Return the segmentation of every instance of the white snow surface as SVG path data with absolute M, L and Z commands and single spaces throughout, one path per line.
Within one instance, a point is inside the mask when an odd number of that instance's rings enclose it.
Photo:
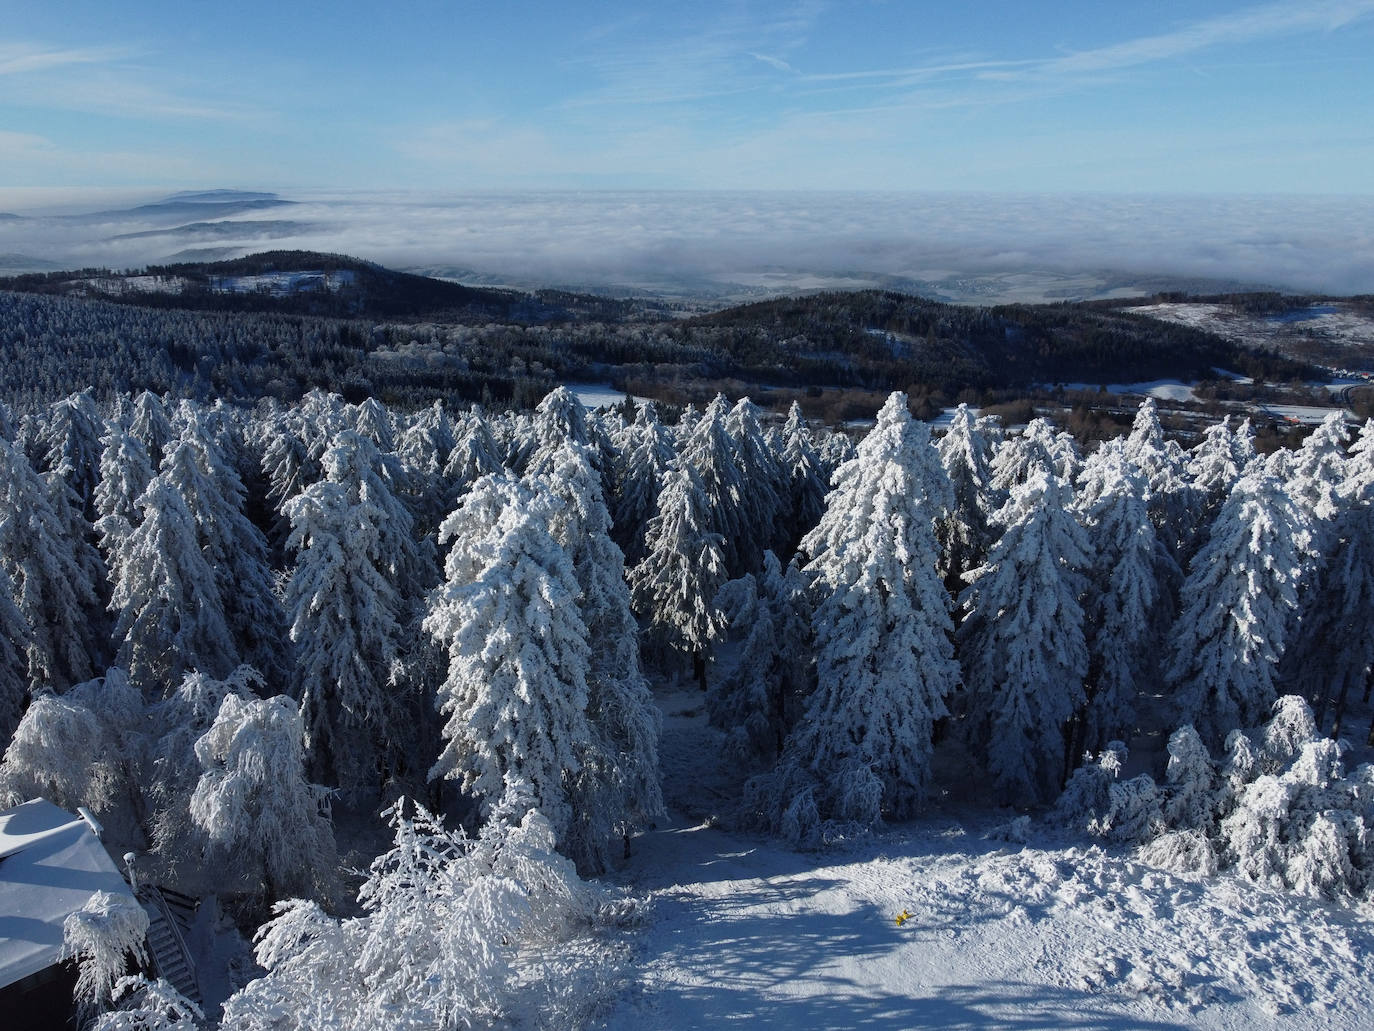
M 1160 380 L 1126 383 L 1106 384 L 1105 389 L 1109 394 L 1150 396 L 1161 400 L 1182 401 L 1193 401 L 1197 399 L 1194 389 L 1195 384 L 1191 384 L 1175 379 L 1160 379 Z M 1065 389 L 1075 391 L 1097 391 L 1099 385 L 1086 383 L 1065 383 Z
M 668 825 L 642 836 L 622 878 L 654 899 L 654 921 L 629 936 L 639 970 L 638 983 L 594 1026 L 616 1031 L 747 1026 L 765 1028 L 1061 1028 L 1352 1029 L 1369 1027 L 1374 1005 L 1374 912 L 1264 889 L 1229 875 L 1207 878 L 1174 875 L 1134 861 L 1128 851 L 1108 850 L 1037 825 L 970 811 L 948 810 L 823 852 L 795 852 L 763 837 L 717 830 L 709 817 L 677 815 Z M 725 773 L 713 732 L 700 719 L 701 695 L 685 692 L 667 697 L 673 754 L 663 757 L 667 782 L 694 767 L 701 775 L 679 788 L 700 798 L 720 795 Z

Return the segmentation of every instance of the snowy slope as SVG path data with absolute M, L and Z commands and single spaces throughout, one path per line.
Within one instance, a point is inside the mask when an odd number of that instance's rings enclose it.
M 798 854 L 760 837 L 717 830 L 707 822 L 685 817 L 640 838 L 624 879 L 654 896 L 656 921 L 630 938 L 640 966 L 640 984 L 597 1026 L 609 1029 L 754 1027 L 809 1028 L 1368 1028 L 1374 1012 L 1374 927 L 1369 914 L 1256 887 L 1227 875 L 1208 879 L 1170 875 L 1100 848 L 1032 828 L 1028 844 L 999 839 L 995 821 L 975 813 L 933 816 L 834 851 Z M 669 697 L 668 779 L 695 765 L 714 794 L 720 788 L 719 754 L 685 695 Z M 685 730 L 688 752 L 669 744 Z M 893 918 L 905 909 L 912 917 L 899 928 Z

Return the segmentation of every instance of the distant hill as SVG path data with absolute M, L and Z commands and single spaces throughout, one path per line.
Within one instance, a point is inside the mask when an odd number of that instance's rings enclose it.
M 349 256 L 306 251 L 270 251 L 228 260 L 163 264 L 128 272 L 88 269 L 0 278 L 0 289 L 101 299 L 150 307 L 229 312 L 265 312 L 344 318 L 450 321 L 461 323 L 500 321 L 523 324 L 594 320 L 615 322 L 649 313 L 643 304 L 555 291 L 522 291 L 466 285 L 397 271 Z
M 1016 387 L 1063 382 L 1134 382 L 1160 378 L 1203 379 L 1219 366 L 1262 378 L 1302 378 L 1314 371 L 1307 364 L 1232 343 L 1213 333 L 1085 303 L 980 307 L 948 304 L 890 291 L 826 292 L 754 303 L 686 320 L 684 330 L 727 350 L 748 375 L 763 376 L 781 368 L 804 381 L 846 382 L 875 388 L 920 383 L 953 395 L 967 388 Z
M 112 240 L 125 240 L 161 237 L 225 238 L 229 237 L 245 239 L 279 237 L 301 233 L 311 228 L 310 224 L 289 220 L 229 220 L 212 222 L 200 221 L 168 228 L 118 234 L 108 238 Z

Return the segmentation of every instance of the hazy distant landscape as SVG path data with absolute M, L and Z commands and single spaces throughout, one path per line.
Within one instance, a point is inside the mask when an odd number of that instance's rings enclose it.
M 24 217 L 0 220 L 0 273 L 94 266 L 124 268 L 180 261 L 213 261 L 268 249 L 301 249 L 362 256 L 386 265 L 481 285 L 590 290 L 620 296 L 668 297 L 719 304 L 820 289 L 893 289 L 957 303 L 998 304 L 1148 295 L 1163 291 L 1206 293 L 1262 289 L 1338 294 L 1365 291 L 1374 280 L 1374 202 L 1367 197 L 1218 197 L 935 193 L 582 191 L 450 194 L 409 192 L 301 193 L 109 194 L 57 200 L 50 192 L 0 189 L 0 208 Z

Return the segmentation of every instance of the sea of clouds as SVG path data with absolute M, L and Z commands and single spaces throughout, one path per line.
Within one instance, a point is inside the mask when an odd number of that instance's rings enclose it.
M 1374 293 L 1374 196 L 1009 195 L 978 193 L 700 192 L 558 192 L 482 193 L 328 192 L 283 194 L 295 204 L 231 215 L 243 227 L 219 226 L 210 232 L 160 233 L 196 219 L 131 211 L 132 202 L 160 200 L 160 195 L 0 191 L 0 209 L 27 217 L 0 220 L 0 264 L 129 267 L 172 259 L 212 258 L 267 249 L 302 248 L 350 254 L 388 265 L 489 282 L 666 293 L 762 291 L 876 284 L 932 288 L 955 299 L 1088 296 L 1212 283 L 1339 293 Z

